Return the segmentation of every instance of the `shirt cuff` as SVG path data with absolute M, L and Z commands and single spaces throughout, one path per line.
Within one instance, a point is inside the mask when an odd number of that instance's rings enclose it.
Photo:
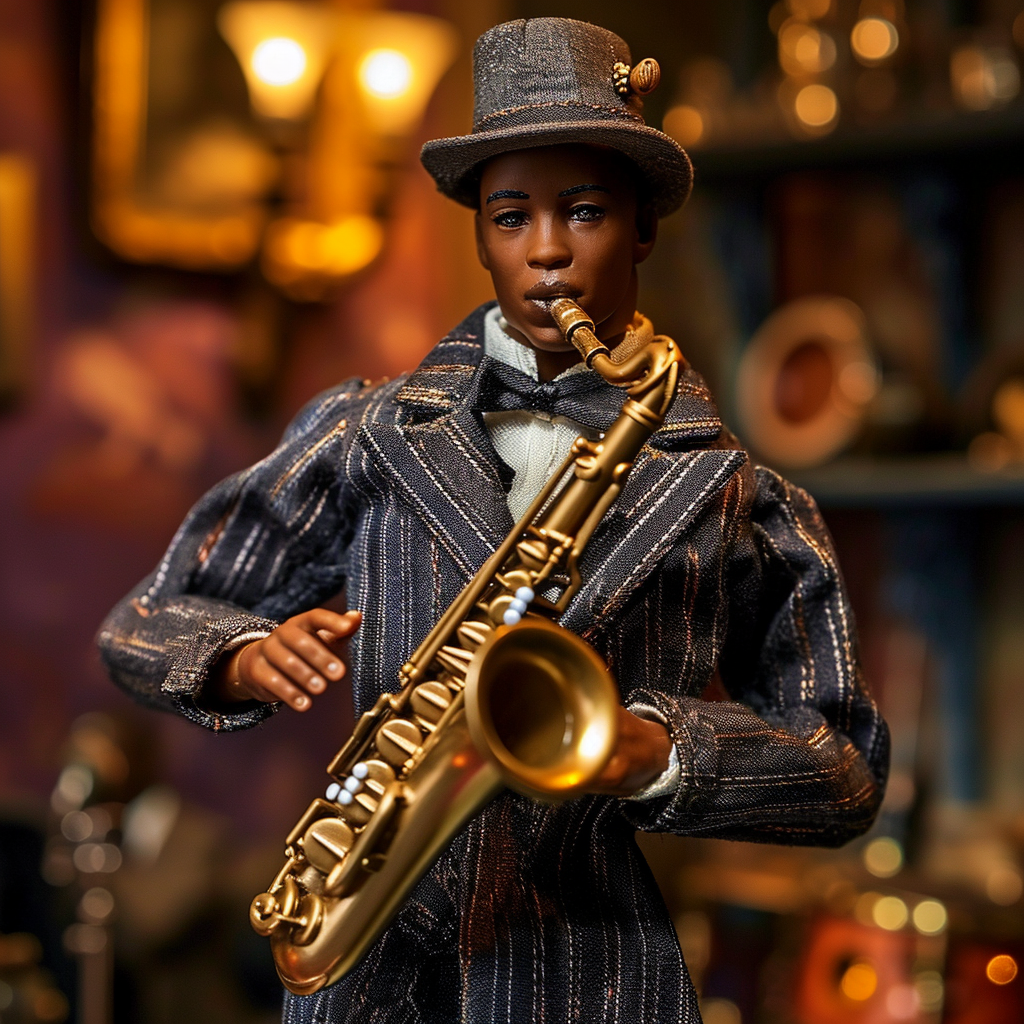
M 680 758 L 674 742 L 670 749 L 668 766 L 658 777 L 625 799 L 637 801 L 647 801 L 655 798 L 674 794 L 679 785 L 681 776 Z M 668 728 L 669 724 L 662 713 L 652 706 L 640 703 L 635 703 L 628 706 L 627 710 L 640 718 L 659 722 Z

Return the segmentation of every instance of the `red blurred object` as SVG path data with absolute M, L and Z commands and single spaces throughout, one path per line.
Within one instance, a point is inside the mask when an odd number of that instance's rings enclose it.
M 865 926 L 848 919 L 820 918 L 812 925 L 803 959 L 797 972 L 794 999 L 794 1015 L 798 1024 L 887 1024 L 898 1021 L 906 1024 L 934 1019 L 918 1011 L 911 969 L 915 956 L 915 934 L 907 931 L 892 932 Z

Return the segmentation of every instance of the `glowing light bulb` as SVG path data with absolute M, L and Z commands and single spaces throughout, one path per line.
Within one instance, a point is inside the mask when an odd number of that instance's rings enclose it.
M 359 78 L 364 89 L 374 96 L 383 99 L 397 98 L 405 93 L 412 83 L 413 69 L 409 59 L 398 50 L 387 48 L 374 49 L 366 55 L 360 65 Z
M 253 73 L 263 82 L 272 86 L 288 86 L 299 80 L 305 72 L 307 65 L 307 57 L 304 49 L 296 40 L 286 37 L 276 37 L 262 41 L 255 49 L 252 55 L 251 62 Z
M 338 37 L 339 14 L 326 3 L 297 3 L 284 0 L 233 0 L 221 8 L 217 16 L 219 30 L 234 52 L 245 76 L 253 109 L 262 116 L 278 119 L 301 120 L 309 116 L 321 78 L 332 56 Z

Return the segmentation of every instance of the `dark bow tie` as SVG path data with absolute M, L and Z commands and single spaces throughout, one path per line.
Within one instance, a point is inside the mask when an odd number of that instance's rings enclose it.
M 541 412 L 551 416 L 561 416 L 597 430 L 605 431 L 616 418 L 626 397 L 625 390 L 609 384 L 595 372 L 575 372 L 547 382 L 538 382 L 528 375 L 504 362 L 485 355 L 481 364 L 478 397 L 473 407 L 482 412 L 517 411 Z

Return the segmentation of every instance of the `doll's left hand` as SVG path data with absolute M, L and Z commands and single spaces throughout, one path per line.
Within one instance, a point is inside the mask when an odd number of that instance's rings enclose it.
M 589 792 L 621 796 L 629 796 L 658 777 L 668 766 L 672 742 L 668 730 L 661 722 L 639 718 L 623 707 L 618 708 L 618 741 L 612 756 L 602 772 L 588 788 Z

